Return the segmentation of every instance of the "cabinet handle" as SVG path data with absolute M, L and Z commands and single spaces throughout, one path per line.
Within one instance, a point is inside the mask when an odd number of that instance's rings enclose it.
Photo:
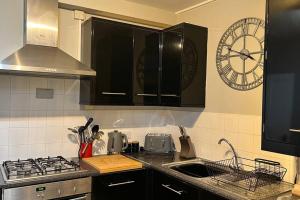
M 69 200 L 87 200 L 87 196 L 86 195 L 82 197 L 79 197 L 71 199 Z
M 135 95 L 139 96 L 143 96 L 156 97 L 159 95 L 155 94 L 145 94 L 139 93 Z
M 175 94 L 161 94 L 162 97 L 174 97 L 179 98 L 179 96 Z
M 118 93 L 106 92 L 102 92 L 103 95 L 115 95 L 124 96 L 128 94 L 126 93 Z
M 290 132 L 295 132 L 300 133 L 300 129 L 289 129 Z
M 179 195 L 182 195 L 183 191 L 178 191 L 170 187 L 170 185 L 164 184 L 162 184 L 162 188 L 163 187 Z
M 113 187 L 123 185 L 132 184 L 136 182 L 134 181 L 125 181 L 127 182 L 113 183 L 108 185 L 108 187 Z

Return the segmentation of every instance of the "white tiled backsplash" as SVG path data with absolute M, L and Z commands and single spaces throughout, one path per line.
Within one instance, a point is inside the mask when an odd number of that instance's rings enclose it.
M 224 137 L 231 141 L 234 146 L 241 157 L 253 158 L 261 157 L 281 162 L 283 166 L 287 167 L 289 172 L 286 177 L 286 180 L 293 181 L 293 157 L 268 152 L 260 150 L 261 130 L 261 116 L 256 116 L 220 113 L 199 112 L 166 110 L 119 110 L 115 109 L 91 110 L 80 110 L 79 101 L 79 80 L 29 77 L 2 75 L 0 77 L 0 160 L 14 159 L 32 157 L 61 155 L 67 157 L 72 157 L 77 155 L 77 144 L 72 143 L 66 135 L 70 133 L 66 128 L 82 125 L 86 122 L 86 117 L 94 117 L 95 123 L 99 123 L 104 130 L 105 134 L 103 141 L 96 144 L 99 148 L 95 153 L 106 153 L 106 148 L 104 144 L 107 140 L 107 133 L 113 129 L 117 129 L 127 134 L 130 140 L 138 140 L 143 145 L 144 137 L 147 132 L 161 132 L 173 134 L 177 150 L 180 151 L 179 138 L 179 131 L 176 125 L 184 125 L 187 129 L 187 133 L 191 136 L 196 148 L 197 156 L 214 160 L 219 160 L 233 155 L 224 155 L 229 148 L 225 145 L 218 145 L 217 143 L 220 138 Z M 47 88 L 54 89 L 54 99 L 37 99 L 35 96 L 36 88 Z

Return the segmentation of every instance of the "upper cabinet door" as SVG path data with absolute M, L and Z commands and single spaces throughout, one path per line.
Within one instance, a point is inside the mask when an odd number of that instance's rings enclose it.
M 180 106 L 181 84 L 181 76 L 182 56 L 183 42 L 182 33 L 180 29 L 171 29 L 173 30 L 164 31 L 162 37 L 162 47 L 163 45 L 162 54 L 161 77 L 160 93 L 161 99 L 161 104 L 169 106 Z
M 300 6 L 300 2 L 296 0 L 269 0 L 267 9 L 266 42 L 266 51 L 267 57 L 264 69 L 264 111 L 263 122 L 264 128 L 263 132 L 262 149 L 291 155 L 300 156 L 300 69 L 300 61 L 299 57 L 300 47 L 300 18 L 298 13 Z
M 182 54 L 181 84 L 181 107 L 205 107 L 206 80 L 206 73 L 207 51 L 207 37 L 208 33 L 207 28 L 197 26 L 189 24 L 183 24 L 184 38 Z
M 159 75 L 159 39 L 160 37 L 159 32 L 151 29 L 147 29 L 135 28 L 133 32 L 134 36 L 134 48 L 133 55 L 134 53 L 133 78 L 133 101 L 135 105 L 158 105 L 159 103 L 158 93 Z
M 96 98 L 97 104 L 122 105 L 130 105 L 132 101 L 132 79 L 133 57 L 133 33 L 131 27 L 116 22 L 116 23 L 99 20 L 94 22 L 94 39 L 93 43 L 94 47 L 93 58 L 92 64 L 97 73 L 96 84 Z
M 206 74 L 207 44 L 207 37 L 208 33 L 207 28 L 185 23 L 183 23 L 163 31 L 163 38 L 162 42 L 163 46 L 162 53 L 161 78 L 161 101 L 162 105 L 188 107 L 205 107 L 205 96 Z

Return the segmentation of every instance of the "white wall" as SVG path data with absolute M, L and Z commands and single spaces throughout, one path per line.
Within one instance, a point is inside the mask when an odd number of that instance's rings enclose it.
M 70 4 L 71 5 L 75 5 L 83 7 L 111 13 L 127 16 L 133 17 L 146 20 L 152 21 L 169 24 L 174 24 L 176 21 L 176 17 L 174 13 L 156 8 L 127 1 L 121 0 L 83 0 L 85 1 L 79 0 L 59 0 L 59 2 L 64 3 Z

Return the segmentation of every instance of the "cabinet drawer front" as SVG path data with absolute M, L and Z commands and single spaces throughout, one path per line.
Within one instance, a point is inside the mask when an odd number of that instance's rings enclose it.
M 103 175 L 98 177 L 94 177 L 93 182 L 93 193 L 94 199 L 111 200 L 115 200 L 120 199 L 120 197 L 124 200 L 128 200 L 133 198 L 133 194 L 143 200 L 146 195 L 146 170 L 138 170 L 136 171 L 132 171 Z
M 156 173 L 154 183 L 155 181 L 155 200 L 156 200 L 160 199 L 160 195 L 162 194 L 166 196 L 171 196 L 176 199 L 183 199 L 192 200 L 197 199 L 199 191 L 199 190 L 188 184 L 173 177 L 164 174 L 158 173 Z
M 109 174 L 98 177 L 97 176 L 98 183 L 105 187 L 112 188 L 112 189 L 115 188 L 129 186 L 138 184 L 143 182 L 145 178 L 145 171 L 143 170 L 138 170 L 139 171 L 120 172 L 122 173 Z

